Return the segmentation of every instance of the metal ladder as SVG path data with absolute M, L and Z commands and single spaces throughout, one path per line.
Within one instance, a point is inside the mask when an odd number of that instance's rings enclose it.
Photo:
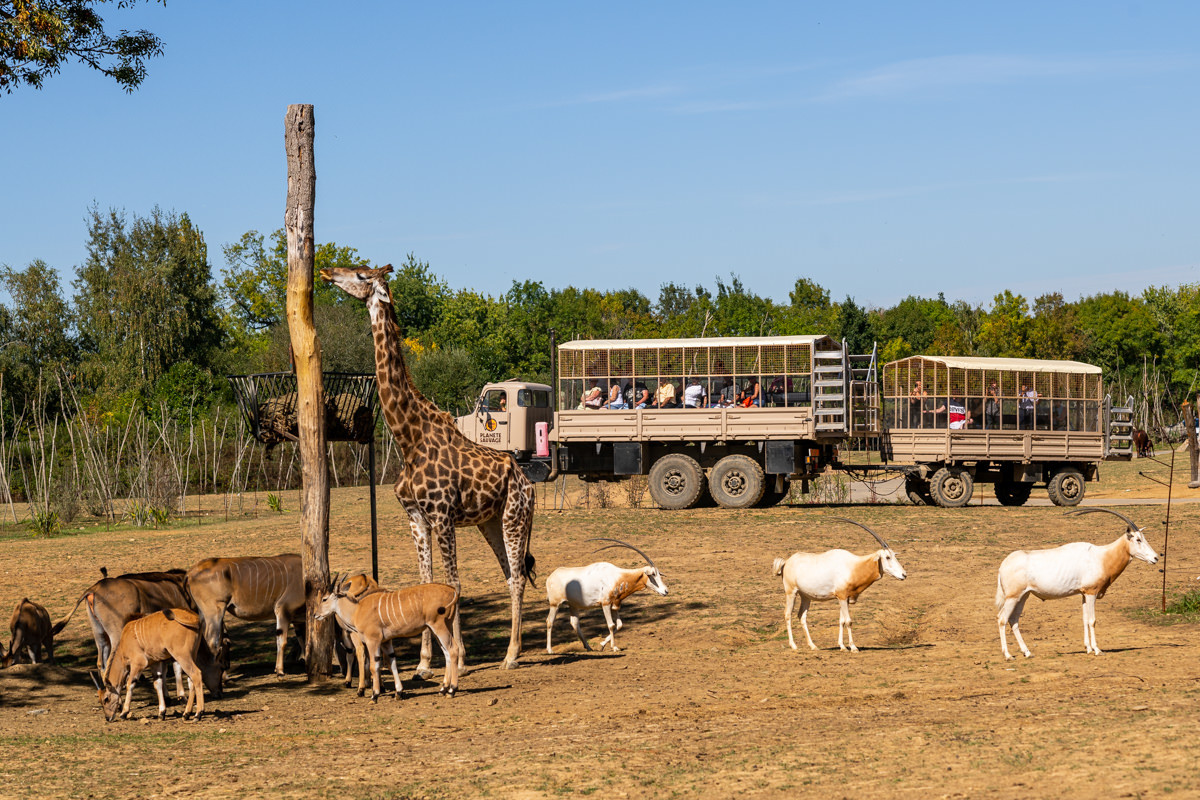
M 846 409 L 849 367 L 845 340 L 839 350 L 813 351 L 813 412 L 816 432 L 846 432 L 848 428 Z
M 850 420 L 850 434 L 878 435 L 880 427 L 879 384 L 877 370 L 877 352 L 878 348 L 876 342 L 870 354 L 848 355 L 849 372 Z
M 1132 440 L 1134 405 L 1133 396 L 1128 396 L 1126 406 L 1118 407 L 1111 406 L 1111 396 L 1105 395 L 1105 409 L 1106 423 L 1105 427 L 1104 458 L 1123 459 L 1132 459 L 1133 453 L 1133 444 Z

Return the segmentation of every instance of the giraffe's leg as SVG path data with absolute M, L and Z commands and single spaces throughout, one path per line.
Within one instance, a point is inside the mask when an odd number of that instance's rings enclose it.
M 503 512 L 499 520 L 494 519 L 479 526 L 499 560 L 508 582 L 511 602 L 511 626 L 510 641 L 504 664 L 505 669 L 516 667 L 521 648 L 521 628 L 524 591 L 532 565 L 529 549 L 533 520 L 533 488 L 515 466 L 513 466 Z
M 432 549 L 432 536 L 428 521 L 416 506 L 406 504 L 405 509 L 409 517 L 411 533 L 417 553 L 419 574 L 422 583 L 429 583 L 433 582 Z M 422 637 L 419 663 L 416 670 L 416 676 L 425 679 L 431 677 L 430 661 L 432 654 L 432 639 L 427 630 Z
M 452 521 L 447 518 L 431 522 L 431 527 L 435 533 L 447 578 L 446 582 L 454 588 L 460 599 L 462 594 L 461 583 L 457 568 L 456 539 L 456 532 Z M 452 625 L 458 660 L 458 670 L 464 669 L 465 649 L 462 639 L 461 627 L 460 602 L 455 608 Z M 422 649 L 423 655 L 427 642 L 432 652 L 432 633 L 427 626 L 422 636 Z

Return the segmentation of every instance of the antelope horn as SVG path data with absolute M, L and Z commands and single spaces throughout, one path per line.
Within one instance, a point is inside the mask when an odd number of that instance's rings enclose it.
M 883 548 L 890 550 L 890 547 L 882 538 L 866 525 L 847 518 L 839 517 L 832 517 L 831 519 L 847 522 L 862 528 L 872 535 Z
M 634 546 L 616 539 L 605 537 L 588 538 L 587 541 L 607 541 L 616 543 L 599 548 L 592 552 L 599 552 L 604 549 L 621 548 L 625 548 L 633 550 L 643 557 L 651 567 L 657 569 L 652 560 L 641 550 Z
M 1142 530 L 1142 528 L 1125 515 L 1111 509 L 1098 507 L 1090 507 L 1088 508 L 1076 509 L 1065 512 L 1065 515 L 1079 515 L 1088 513 L 1101 512 L 1112 514 L 1118 517 L 1127 523 L 1130 531 Z
M 94 670 L 89 670 L 88 674 L 98 691 L 103 691 L 103 688 L 97 676 L 97 672 Z

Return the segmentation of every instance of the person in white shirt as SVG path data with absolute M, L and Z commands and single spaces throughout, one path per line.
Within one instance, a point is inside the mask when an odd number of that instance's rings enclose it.
M 692 378 L 684 392 L 684 408 L 703 408 L 705 393 L 697 378 Z

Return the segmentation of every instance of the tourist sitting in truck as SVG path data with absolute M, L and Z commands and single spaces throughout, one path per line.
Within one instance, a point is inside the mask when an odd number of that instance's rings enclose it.
M 625 399 L 619 382 L 613 382 L 610 388 L 608 402 L 602 407 L 612 410 L 628 410 L 629 406 Z
M 960 430 L 969 427 L 972 421 L 972 416 L 962 399 L 951 397 L 948 401 L 932 411 L 934 415 L 948 412 L 949 429 L 954 430 Z
M 725 377 L 716 402 L 717 407 L 726 408 L 731 407 L 735 404 L 737 396 L 732 378 Z
M 595 410 L 600 409 L 604 402 L 604 397 L 603 390 L 598 386 L 597 382 L 594 378 L 591 382 L 591 386 L 584 394 L 578 407 L 578 410 Z
M 654 404 L 657 408 L 664 409 L 672 409 L 678 407 L 678 403 L 674 384 L 670 380 L 666 380 L 659 384 L 654 396 Z
M 628 408 L 641 409 L 646 408 L 650 400 L 650 394 L 644 382 L 640 380 L 636 380 L 625 388 L 624 394 Z
M 741 402 L 742 407 L 761 407 L 762 403 L 761 386 L 759 382 L 756 378 L 751 378 L 746 383 L 743 390 L 743 399 Z
M 705 393 L 698 378 L 693 377 L 684 391 L 684 408 L 703 408 L 705 401 Z

